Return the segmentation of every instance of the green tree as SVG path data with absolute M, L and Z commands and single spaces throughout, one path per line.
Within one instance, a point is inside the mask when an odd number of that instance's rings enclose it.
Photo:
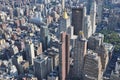
M 120 51 L 120 38 L 117 32 L 108 30 L 104 30 L 100 31 L 100 33 L 104 34 L 104 42 L 110 43 L 114 45 L 115 47 L 114 51 L 116 52 Z

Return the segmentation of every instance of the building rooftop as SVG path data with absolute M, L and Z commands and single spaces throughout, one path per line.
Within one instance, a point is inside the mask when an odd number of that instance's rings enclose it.
M 112 44 L 108 43 L 103 43 L 103 46 L 105 46 L 105 48 L 109 51 L 113 50 L 114 46 Z
M 104 38 L 104 35 L 100 33 L 96 33 L 91 36 L 92 37 L 97 39 Z
M 49 57 L 43 54 L 42 54 L 38 56 L 33 60 L 36 62 L 40 63 L 48 58 Z
M 98 59 L 99 58 L 97 53 L 93 52 L 92 50 L 88 50 L 87 56 L 91 58 L 92 59 L 93 59 L 97 61 Z

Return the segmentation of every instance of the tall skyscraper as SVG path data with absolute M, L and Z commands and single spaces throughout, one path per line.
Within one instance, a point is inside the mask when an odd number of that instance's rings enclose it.
M 92 35 L 92 28 L 90 18 L 90 16 L 88 15 L 84 17 L 83 29 L 84 35 L 87 39 L 88 38 Z
M 87 15 L 90 15 L 90 12 L 93 0 L 87 0 Z
M 68 15 L 66 10 L 65 9 L 61 18 L 60 17 L 60 22 L 59 31 L 60 29 L 59 33 L 63 32 L 62 31 L 66 32 L 70 35 L 70 39 L 73 35 L 73 31 L 74 29 L 72 25 L 71 27 L 71 23 L 70 18 Z
M 73 56 L 74 61 L 72 62 L 74 62 L 73 69 L 74 73 L 73 71 L 73 77 L 78 79 L 79 80 L 82 76 L 83 67 L 84 57 L 86 53 L 87 47 L 87 41 L 84 37 L 82 30 L 80 33 L 79 31 L 79 35 L 75 41 L 74 54 L 74 58 Z
M 61 0 L 62 6 L 62 10 L 66 9 L 65 8 L 65 0 Z
M 30 41 L 26 42 L 26 43 L 25 47 L 26 45 L 26 55 L 27 59 L 31 65 L 32 63 L 33 65 L 33 59 L 35 58 L 34 45 L 31 41 Z
M 79 34 L 79 31 L 82 31 L 83 23 L 83 13 L 84 15 L 83 7 L 79 7 L 81 8 L 72 8 L 72 25 L 74 28 L 74 34 L 77 35 Z
M 102 15 L 103 7 L 103 0 L 98 0 L 97 7 L 97 22 L 100 23 L 102 19 Z
M 42 54 L 40 55 L 34 59 L 34 68 L 35 76 L 39 79 L 37 80 L 42 80 L 46 78 L 47 78 L 47 76 L 51 71 L 51 65 L 52 65 L 51 61 L 48 56 Z
M 60 52 L 60 56 L 59 59 L 60 57 L 59 61 L 60 59 L 59 63 L 60 65 L 59 74 L 60 80 L 66 80 L 69 73 L 69 65 L 70 53 L 69 48 L 70 44 L 70 40 L 69 36 L 66 32 L 62 32 L 64 33 L 61 33 L 61 39 Z
M 92 34 L 94 34 L 96 30 L 96 2 L 97 1 L 93 0 L 92 7 L 91 5 L 90 15 L 92 28 Z
M 64 10 L 62 17 L 60 19 L 60 32 L 64 31 L 65 33 L 67 29 L 69 26 L 70 28 L 71 23 L 70 25 L 70 17 L 68 15 L 66 10 Z
M 50 39 L 49 33 L 48 26 L 42 26 L 41 29 L 41 35 L 40 33 L 42 45 L 43 49 L 43 52 L 45 49 L 46 51 L 49 45 Z
M 84 34 L 85 38 L 89 39 L 88 38 L 92 35 L 92 27 L 90 17 L 90 15 L 87 15 L 87 11 L 85 6 L 84 8 L 84 12 L 83 19 L 83 26 L 82 30 Z

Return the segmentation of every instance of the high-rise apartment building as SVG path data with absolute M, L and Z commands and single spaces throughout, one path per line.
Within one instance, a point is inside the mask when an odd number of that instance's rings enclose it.
M 84 73 L 83 76 L 83 80 L 101 80 L 102 75 L 102 71 L 101 73 L 102 69 L 101 71 L 102 67 L 101 62 L 101 58 L 99 57 L 97 53 L 95 53 L 91 50 L 89 50 L 85 57 L 83 73 Z
M 84 57 L 86 55 L 87 47 L 87 41 L 84 37 L 82 30 L 80 33 L 79 31 L 79 35 L 75 41 L 74 52 L 74 58 L 73 56 L 74 61 L 72 62 L 74 62 L 73 69 L 74 73 L 73 71 L 73 77 L 76 78 L 80 79 L 82 76 L 83 67 Z
M 104 39 L 104 35 L 100 33 L 95 33 L 97 34 L 93 34 L 88 40 L 88 48 L 95 51 L 97 54 L 98 52 L 98 56 L 100 56 L 101 60 L 102 68 L 103 70 L 106 69 L 107 63 L 108 65 L 109 57 L 109 51 L 110 51 L 112 50 L 107 48 L 109 47 L 105 47 L 109 45 L 110 48 L 111 45 L 103 43 Z
M 64 33 L 61 33 L 61 39 L 60 52 L 60 58 L 59 56 L 60 60 L 59 62 L 60 66 L 59 73 L 60 80 L 66 80 L 69 73 L 69 67 L 70 53 L 70 49 L 69 51 L 70 44 L 70 40 L 69 36 L 66 32 L 62 32 Z
M 105 70 L 108 64 L 109 58 L 109 54 L 107 48 L 106 49 L 105 45 L 102 44 L 101 46 L 97 47 L 98 48 L 94 51 L 98 53 L 98 57 L 99 55 L 101 59 L 101 61 L 103 72 Z

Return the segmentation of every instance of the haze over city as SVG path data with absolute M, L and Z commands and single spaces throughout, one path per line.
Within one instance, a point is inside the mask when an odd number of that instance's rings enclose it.
M 0 80 L 120 80 L 120 0 L 0 0 Z

